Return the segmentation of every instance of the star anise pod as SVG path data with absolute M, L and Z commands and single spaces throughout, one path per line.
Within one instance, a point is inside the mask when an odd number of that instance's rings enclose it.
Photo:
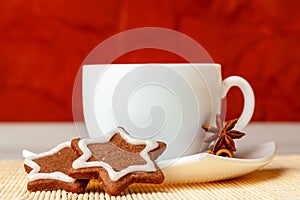
M 215 154 L 221 149 L 226 149 L 230 151 L 236 151 L 235 144 L 233 140 L 233 139 L 237 139 L 242 137 L 246 134 L 237 130 L 232 130 L 237 122 L 238 120 L 239 119 L 234 119 L 227 122 L 225 126 L 224 127 L 222 119 L 219 113 L 216 116 L 216 125 L 217 127 L 206 126 L 202 126 L 202 127 L 205 131 L 210 133 L 214 133 L 213 135 L 204 139 L 204 142 L 210 143 L 215 140 L 216 140 L 211 150 Z

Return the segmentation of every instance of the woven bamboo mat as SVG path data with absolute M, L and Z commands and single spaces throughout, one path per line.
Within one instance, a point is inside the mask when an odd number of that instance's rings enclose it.
M 246 199 L 300 199 L 300 155 L 291 155 L 289 156 L 276 156 L 273 162 L 259 170 L 241 177 L 230 180 L 206 183 L 188 184 L 162 185 L 133 185 L 128 188 L 122 196 L 112 197 L 106 194 L 100 189 L 96 192 L 92 192 L 83 194 L 74 194 L 63 191 L 33 192 L 31 193 L 26 190 L 27 179 L 26 181 L 26 174 L 23 167 L 23 161 L 19 160 L 4 160 L 0 161 L 0 200 L 30 200 L 57 200 L 61 199 L 68 200 L 89 200 L 108 199 L 125 200 L 148 199 L 150 200 L 161 199 Z

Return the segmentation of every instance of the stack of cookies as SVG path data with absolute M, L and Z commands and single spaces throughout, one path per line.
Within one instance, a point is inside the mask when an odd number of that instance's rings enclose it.
M 118 195 L 128 187 L 131 183 L 146 183 L 159 184 L 164 181 L 164 176 L 162 172 L 154 162 L 163 152 L 166 147 L 166 143 L 147 140 L 138 139 L 131 136 L 121 128 L 111 131 L 111 132 L 100 138 L 87 138 L 83 139 L 79 138 L 60 144 L 49 151 L 38 154 L 25 150 L 22 152 L 25 159 L 24 163 L 25 169 L 28 174 L 28 183 L 27 187 L 29 191 L 54 190 L 60 189 L 68 192 L 79 193 L 85 192 L 89 181 L 93 179 L 97 179 L 105 192 L 111 195 Z

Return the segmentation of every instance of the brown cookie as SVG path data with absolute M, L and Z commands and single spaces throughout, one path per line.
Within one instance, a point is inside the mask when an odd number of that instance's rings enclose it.
M 164 150 L 166 147 L 165 143 L 138 139 L 131 137 L 120 129 L 113 131 L 101 138 L 78 139 L 72 140 L 72 147 L 77 151 L 79 158 L 73 162 L 73 169 L 71 169 L 69 175 L 76 179 L 97 179 L 102 182 L 103 188 L 109 195 L 117 195 L 119 194 L 132 183 L 149 183 L 158 184 L 163 182 L 164 176 L 161 170 L 156 165 L 154 161 Z
M 57 146 L 49 151 L 39 154 L 35 154 L 28 151 L 23 151 L 23 155 L 25 158 L 24 165 L 25 169 L 28 174 L 28 182 L 27 189 L 30 191 L 53 190 L 61 189 L 69 192 L 80 193 L 84 192 L 85 188 L 88 183 L 88 180 L 76 180 L 67 175 L 69 171 L 72 166 L 73 161 L 78 158 L 77 154 L 71 147 L 71 142 L 66 142 Z

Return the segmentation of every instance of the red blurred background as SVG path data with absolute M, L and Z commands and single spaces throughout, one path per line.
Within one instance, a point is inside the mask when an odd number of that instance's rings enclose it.
M 263 1 L 255 0 L 189 0 L 185 1 L 175 0 L 161 0 L 143 1 L 133 0 L 93 1 L 66 0 L 62 1 L 36 0 L 29 1 L 13 0 L 8 1 L 0 0 L 0 121 L 72 121 L 72 89 L 77 71 L 86 56 L 94 47 L 107 38 L 125 30 L 140 27 L 152 26 L 169 28 L 186 34 L 200 43 L 210 54 L 215 62 L 222 64 L 223 68 L 223 77 L 238 75 L 248 80 L 252 86 L 256 96 L 256 105 L 253 120 L 258 121 L 300 121 L 300 17 L 299 13 L 300 1 L 286 0 L 267 0 Z M 115 62 L 122 63 L 155 62 L 178 62 L 182 61 L 179 57 L 160 51 L 136 51 L 123 56 Z M 242 108 L 242 98 L 240 92 L 234 88 L 229 94 L 228 99 L 227 118 L 238 117 Z

